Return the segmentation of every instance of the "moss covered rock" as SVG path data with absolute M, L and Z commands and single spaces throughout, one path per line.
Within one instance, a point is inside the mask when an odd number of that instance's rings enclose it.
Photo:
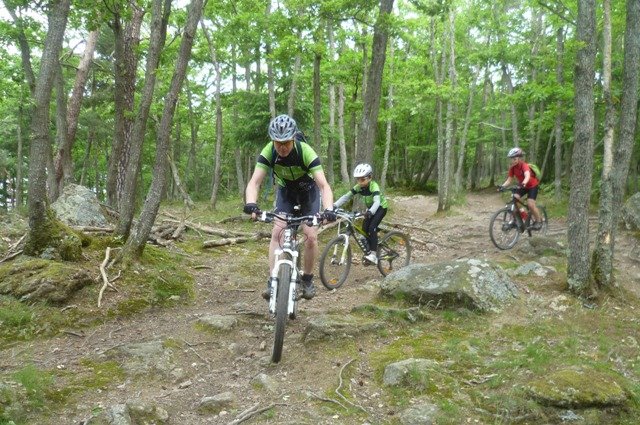
M 0 266 L 0 294 L 13 296 L 23 301 L 45 301 L 55 303 L 65 303 L 76 291 L 94 282 L 91 276 L 84 270 L 74 265 L 41 259 L 25 259 Z
M 628 397 L 622 386 L 610 375 L 588 368 L 573 368 L 558 371 L 530 383 L 528 390 L 529 396 L 541 404 L 561 407 L 582 408 L 595 407 L 618 406 L 625 404 Z

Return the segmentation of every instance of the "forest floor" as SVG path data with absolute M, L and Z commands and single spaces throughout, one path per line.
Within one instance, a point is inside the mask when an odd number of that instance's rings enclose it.
M 283 357 L 279 364 L 270 363 L 273 330 L 265 302 L 260 296 L 267 272 L 267 240 L 209 249 L 192 248 L 204 239 L 192 232 L 187 242 L 172 249 L 195 278 L 191 300 L 164 307 L 147 308 L 133 314 L 107 318 L 90 327 L 60 331 L 56 336 L 6 344 L 0 351 L 0 382 L 16 378 L 29 367 L 46 374 L 60 398 L 51 397 L 51 388 L 25 406 L 16 423 L 53 424 L 79 424 L 111 406 L 135 400 L 167 410 L 170 424 L 228 424 L 250 407 L 270 409 L 247 419 L 244 423 L 299 424 L 362 424 L 399 423 L 398 413 L 424 398 L 440 407 L 435 423 L 559 423 L 570 417 L 578 423 L 632 423 L 639 411 L 640 350 L 637 343 L 640 284 L 640 265 L 627 255 L 638 242 L 629 232 L 622 232 L 617 242 L 616 267 L 620 292 L 589 303 L 572 298 L 565 290 L 565 258 L 539 258 L 527 250 L 528 243 L 524 237 L 512 251 L 500 251 L 493 246 L 488 235 L 489 218 L 505 201 L 495 191 L 468 193 L 464 202 L 445 215 L 436 214 L 437 198 L 431 195 L 391 196 L 391 210 L 387 222 L 403 224 L 414 239 L 412 257 L 413 263 L 429 263 L 465 258 L 489 259 L 508 269 L 533 260 L 556 268 L 558 272 L 544 279 L 536 276 L 513 277 L 520 292 L 520 301 L 501 313 L 480 314 L 463 311 L 431 310 L 429 321 L 413 323 L 390 320 L 386 329 L 357 337 L 306 343 L 302 339 L 311 318 L 328 313 L 347 315 L 357 306 L 376 303 L 381 276 L 375 267 L 353 266 L 348 280 L 339 290 L 327 291 L 316 277 L 317 295 L 312 301 L 300 301 L 298 319 L 287 323 Z M 587 363 L 596 368 L 605 368 L 630 379 L 631 403 L 626 409 L 575 411 L 538 406 L 526 397 L 526 383 L 561 367 Z M 110 349 L 154 340 L 172 349 L 173 375 L 131 376 L 99 357 Z M 382 374 L 387 363 L 411 357 L 427 357 L 436 360 L 442 369 L 421 388 L 396 389 L 382 386 Z M 231 331 L 209 332 L 197 324 L 199 318 L 212 314 L 236 317 L 237 323 Z M 230 406 L 212 415 L 197 410 L 202 398 L 231 392 Z M 566 219 L 551 216 L 549 236 L 566 244 Z M 116 282 L 120 292 L 105 292 L 103 310 L 126 298 L 129 291 Z M 73 303 L 95 302 L 98 286 L 85 289 Z M 335 228 L 321 232 L 321 248 L 335 234 Z M 244 227 L 263 231 L 267 224 L 244 223 Z M 77 377 L 93 377 L 82 382 Z

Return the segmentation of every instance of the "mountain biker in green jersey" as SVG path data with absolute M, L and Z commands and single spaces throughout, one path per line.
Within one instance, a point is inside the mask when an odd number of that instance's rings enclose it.
M 275 211 L 281 213 L 294 213 L 294 205 L 301 205 L 301 215 L 311 215 L 319 213 L 321 200 L 325 210 L 322 216 L 326 221 L 336 221 L 336 216 L 333 207 L 333 195 L 322 168 L 319 158 L 313 149 L 306 142 L 295 140 L 298 129 L 295 120 L 287 115 L 279 115 L 270 122 L 268 132 L 271 141 L 261 150 L 253 174 L 246 187 L 244 212 L 252 215 L 253 220 L 257 218 L 256 212 L 260 210 L 257 204 L 258 195 L 260 186 L 269 172 L 273 172 L 276 189 Z M 317 227 L 302 225 L 302 229 L 305 235 L 302 278 L 303 288 L 302 298 L 309 299 L 315 297 L 315 288 L 313 284 L 313 268 L 318 249 Z M 273 268 L 275 260 L 274 251 L 278 248 L 283 227 L 282 221 L 276 220 L 272 232 L 269 251 L 269 268 Z M 270 296 L 270 280 L 268 280 L 267 288 L 262 295 L 267 301 Z
M 515 195 L 519 201 L 524 194 L 527 194 L 527 205 L 535 220 L 531 226 L 535 230 L 540 230 L 542 226 L 542 220 L 540 212 L 536 205 L 536 200 L 539 189 L 539 182 L 535 175 L 531 171 L 528 164 L 523 160 L 524 152 L 520 147 L 515 147 L 510 150 L 507 156 L 511 161 L 507 179 L 499 188 L 499 190 L 509 185 L 513 178 L 517 180 L 519 185 Z
M 335 202 L 334 207 L 338 208 L 347 202 L 355 195 L 359 195 L 363 196 L 365 205 L 367 209 L 364 214 L 363 230 L 367 233 L 368 250 L 365 254 L 365 259 L 376 265 L 378 260 L 376 255 L 378 244 L 377 228 L 380 223 L 387 212 L 388 206 L 387 200 L 382 193 L 379 184 L 372 179 L 373 171 L 372 166 L 366 163 L 361 163 L 354 168 L 353 176 L 358 183 L 351 190 L 342 196 Z

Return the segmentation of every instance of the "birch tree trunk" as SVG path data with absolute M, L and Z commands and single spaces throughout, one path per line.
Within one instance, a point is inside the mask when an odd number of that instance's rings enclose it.
M 575 107 L 575 138 L 571 162 L 570 193 L 569 197 L 568 226 L 568 245 L 569 249 L 567 274 L 569 290 L 577 295 L 590 296 L 590 268 L 588 216 L 593 166 L 594 136 L 594 104 L 593 87 L 595 55 L 595 0 L 578 0 L 577 35 L 577 40 L 580 46 L 577 51 L 574 79 L 575 93 L 574 99 Z
M 313 103 L 314 135 L 313 143 L 315 151 L 319 153 L 322 144 L 321 135 L 321 111 L 322 113 L 321 94 L 320 67 L 322 57 L 317 51 L 314 55 L 313 72 Z
M 297 81 L 301 66 L 301 55 L 297 54 L 295 58 L 295 62 L 291 80 L 290 90 L 288 99 L 287 110 L 288 115 L 292 117 L 294 116 L 295 108 L 295 100 L 297 93 Z M 297 36 L 301 37 L 300 32 Z
M 636 0 L 627 0 L 626 5 L 627 16 L 624 43 L 623 84 L 620 119 L 620 137 L 613 154 L 612 166 L 606 189 L 602 187 L 599 217 L 599 226 L 593 258 L 593 267 L 592 274 L 596 284 L 600 287 L 607 287 L 613 284 L 613 257 L 615 250 L 615 242 L 618 223 L 624 195 L 637 127 L 639 73 L 640 75 L 640 3 Z
M 275 118 L 277 114 L 276 108 L 275 91 L 274 75 L 273 66 L 273 60 L 271 56 L 272 52 L 271 44 L 268 40 L 265 45 L 266 54 L 267 72 L 267 83 L 268 89 L 269 107 L 270 115 L 271 119 Z M 266 2 L 266 12 L 267 20 L 271 13 L 271 2 Z
M 59 54 L 61 50 L 70 7 L 70 0 L 62 0 L 52 3 L 48 19 L 48 29 L 40 63 L 40 69 L 34 92 L 34 105 L 31 123 L 31 137 L 29 171 L 28 208 L 29 227 L 24 249 L 24 255 L 38 256 L 49 244 L 53 237 L 51 230 L 51 219 L 47 211 L 46 174 L 46 166 L 51 144 L 49 136 L 49 107 Z
M 447 211 L 451 208 L 453 167 L 453 147 L 455 143 L 454 139 L 455 101 L 454 95 L 451 95 L 447 101 L 446 126 L 444 143 L 439 146 L 439 155 L 442 148 L 442 159 L 440 162 L 444 167 L 439 168 L 438 181 L 438 211 Z M 456 89 L 455 50 L 455 16 L 453 11 L 449 12 L 449 67 L 448 71 L 451 88 L 451 92 L 454 93 Z
M 460 192 L 464 188 L 462 187 L 464 176 L 464 165 L 466 153 L 466 148 L 467 136 L 471 119 L 471 113 L 473 105 L 473 100 L 475 89 L 475 82 L 476 78 L 474 75 L 469 90 L 469 97 L 463 130 L 460 140 L 457 168 L 455 179 L 455 183 L 456 191 Z
M 185 77 L 194 39 L 203 8 L 203 0 L 193 0 L 188 8 L 188 15 L 181 42 L 169 90 L 166 96 L 157 140 L 156 153 L 152 183 L 146 198 L 140 218 L 133 233 L 127 240 L 119 258 L 127 258 L 138 259 L 143 251 L 159 208 L 162 195 L 165 188 L 165 175 L 167 171 L 167 157 L 170 147 L 171 124 L 182 85 Z
M 327 142 L 327 178 L 330 184 L 333 185 L 335 180 L 334 173 L 334 161 L 335 139 L 336 131 L 335 126 L 336 104 L 336 92 L 335 79 L 332 75 L 329 82 L 328 93 L 329 129 L 329 136 Z M 327 28 L 329 49 L 329 60 L 332 65 L 335 61 L 335 41 L 334 36 L 333 21 L 330 19 L 327 24 Z

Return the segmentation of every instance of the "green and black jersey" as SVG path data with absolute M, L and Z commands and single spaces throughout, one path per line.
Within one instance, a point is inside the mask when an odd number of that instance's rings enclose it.
M 261 168 L 267 171 L 273 170 L 276 183 L 283 187 L 287 186 L 291 187 L 304 188 L 309 183 L 313 183 L 313 173 L 322 170 L 320 159 L 313 149 L 306 142 L 296 141 L 293 148 L 287 157 L 282 157 L 278 155 L 273 146 L 273 142 L 269 142 L 262 150 L 258 157 L 256 167 Z
M 381 191 L 379 185 L 375 180 L 371 180 L 367 186 L 363 188 L 357 183 L 353 188 L 334 203 L 335 207 L 340 207 L 348 201 L 355 195 L 359 195 L 363 196 L 365 205 L 371 212 L 375 214 L 379 207 L 386 209 L 388 208 L 388 203 Z

